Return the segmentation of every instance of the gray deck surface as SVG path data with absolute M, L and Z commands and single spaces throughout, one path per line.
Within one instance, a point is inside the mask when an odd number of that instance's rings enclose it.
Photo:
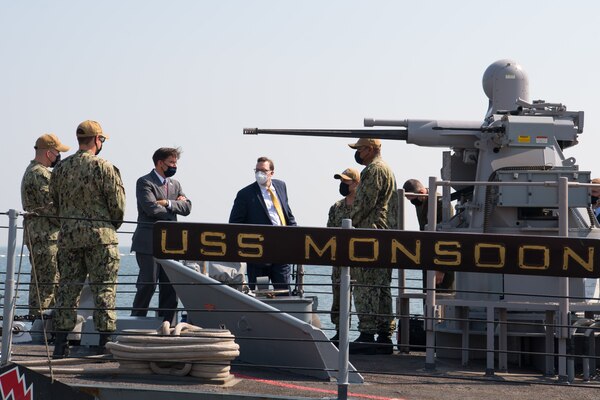
M 509 373 L 498 373 L 492 377 L 484 377 L 484 364 L 475 363 L 471 368 L 460 367 L 459 363 L 452 360 L 438 360 L 436 372 L 424 371 L 424 353 L 413 353 L 407 356 L 396 353 L 392 355 L 351 356 L 351 360 L 365 378 L 365 384 L 348 386 L 349 399 L 448 399 L 525 399 L 600 399 L 600 380 L 595 379 L 585 384 L 578 376 L 574 385 L 559 385 L 554 377 L 544 377 L 538 371 L 513 370 Z M 207 384 L 196 378 L 153 375 L 126 375 L 116 372 L 118 363 L 114 362 L 88 363 L 70 366 L 92 371 L 100 369 L 114 369 L 115 373 L 56 374 L 55 379 L 70 385 L 86 387 L 100 398 L 136 398 L 150 400 L 155 398 L 184 399 L 267 399 L 271 398 L 300 399 L 309 398 L 332 399 L 337 397 L 337 383 L 321 381 L 277 370 L 234 364 L 232 370 L 236 378 L 223 385 Z M 44 347 L 39 345 L 14 345 L 12 361 L 39 359 L 45 354 Z M 168 395 L 151 391 L 170 391 Z

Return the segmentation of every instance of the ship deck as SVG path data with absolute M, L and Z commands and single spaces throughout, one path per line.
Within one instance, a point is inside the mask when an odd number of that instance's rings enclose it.
M 348 385 L 348 399 L 359 399 L 463 399 L 501 398 L 506 400 L 528 398 L 561 399 L 567 398 L 588 399 L 600 398 L 600 381 L 597 377 L 588 382 L 568 385 L 557 383 L 557 377 L 545 377 L 536 371 L 511 368 L 510 373 L 496 373 L 492 376 L 484 376 L 485 365 L 483 361 L 473 361 L 468 368 L 461 366 L 458 360 L 437 360 L 435 371 L 424 370 L 424 353 L 401 354 L 397 352 L 392 355 L 351 355 L 349 359 L 366 380 L 364 384 Z M 159 375 L 136 375 L 124 373 L 110 356 L 103 356 L 102 362 L 94 362 L 86 356 L 85 350 L 79 350 L 74 355 L 79 357 L 77 365 L 54 366 L 54 379 L 92 394 L 100 399 L 164 399 L 167 394 L 169 399 L 269 399 L 273 398 L 290 399 L 328 399 L 337 398 L 338 386 L 336 381 L 322 381 L 276 369 L 233 362 L 231 379 L 216 384 L 196 378 Z M 34 360 L 44 360 L 46 352 L 44 345 L 14 345 L 12 361 L 22 365 Z M 49 375 L 48 369 L 41 373 Z M 69 373 L 64 368 L 73 368 Z

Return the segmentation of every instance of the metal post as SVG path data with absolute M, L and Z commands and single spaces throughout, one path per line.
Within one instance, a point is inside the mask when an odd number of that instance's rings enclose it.
M 14 316 L 15 292 L 15 282 L 14 278 L 15 270 L 16 239 L 17 231 L 17 210 L 11 209 L 8 214 L 9 216 L 9 231 L 7 249 L 7 265 L 5 286 L 4 299 L 2 341 L 0 359 L 0 365 L 3 366 L 10 362 L 12 339 L 12 324 Z
M 570 336 L 569 321 L 569 278 L 559 278 L 559 315 L 558 354 L 558 366 L 559 382 L 568 382 L 567 365 L 567 342 Z M 565 177 L 560 177 L 558 183 L 559 213 L 559 236 L 564 237 L 568 237 L 568 179 Z
M 442 221 L 447 222 L 451 217 L 451 187 L 445 184 L 442 189 Z M 442 180 L 449 181 L 452 179 L 451 174 L 451 151 L 444 151 L 442 155 L 442 165 L 441 176 Z
M 405 228 L 405 193 L 404 189 L 397 189 L 398 197 L 398 205 L 397 230 L 404 230 Z M 399 268 L 398 277 L 398 286 L 399 293 L 405 293 L 406 281 L 405 275 L 405 271 L 403 268 Z
M 397 190 L 398 196 L 398 207 L 397 230 L 405 230 L 405 208 L 404 206 L 405 192 L 403 188 Z M 406 282 L 405 271 L 403 268 L 399 268 L 398 277 L 398 288 L 399 294 L 405 293 Z
M 488 305 L 487 307 L 486 320 L 487 318 L 486 325 L 486 367 L 485 376 L 494 376 L 494 351 L 495 347 L 494 338 L 494 323 L 495 309 L 493 305 Z
M 552 310 L 547 310 L 545 313 L 545 325 L 546 330 L 545 341 L 545 352 L 549 355 L 546 355 L 545 366 L 545 376 L 554 376 L 555 374 L 554 356 L 549 354 L 554 354 L 554 342 L 555 338 L 553 326 L 555 323 L 555 312 Z
M 410 312 L 410 298 L 406 298 L 403 296 L 406 292 L 406 274 L 404 268 L 398 268 L 398 297 L 396 305 L 396 309 L 400 323 L 400 327 L 397 333 L 397 342 L 400 346 L 399 347 L 400 352 L 409 354 L 410 350 L 409 342 L 410 344 L 410 320 L 409 316 Z M 397 230 L 405 230 L 405 190 L 401 188 L 397 190 L 398 194 L 398 213 Z
M 346 400 L 348 395 L 349 351 L 349 324 L 350 320 L 349 316 L 350 310 L 350 271 L 349 267 L 343 266 L 341 269 L 340 294 L 339 330 L 339 340 L 338 347 L 339 351 L 338 372 L 338 400 Z M 342 219 L 342 228 L 347 229 L 352 229 L 352 219 Z
M 501 372 L 507 372 L 508 366 L 508 357 L 507 353 L 508 343 L 508 327 L 507 325 L 508 313 L 506 308 L 499 308 L 499 328 L 500 332 L 499 339 L 499 356 L 498 354 L 499 361 L 498 370 Z
M 434 324 L 436 300 L 435 295 L 435 271 L 428 269 L 426 277 L 426 286 L 427 290 L 426 295 L 425 320 L 426 338 L 426 358 L 425 369 L 430 370 L 435 370 L 435 337 Z M 428 210 L 427 231 L 435 231 L 437 224 L 437 198 L 436 194 L 437 186 L 437 181 L 435 177 L 429 177 Z

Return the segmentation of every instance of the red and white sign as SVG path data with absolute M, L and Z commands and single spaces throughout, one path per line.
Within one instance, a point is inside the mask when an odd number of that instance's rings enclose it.
M 18 367 L 14 367 L 0 375 L 0 391 L 2 396 L 2 400 L 33 400 L 33 385 L 27 386 L 25 375 L 20 373 Z

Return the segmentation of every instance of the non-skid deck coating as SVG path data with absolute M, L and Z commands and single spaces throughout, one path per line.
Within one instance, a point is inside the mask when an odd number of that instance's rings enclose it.
M 454 360 L 437 360 L 435 372 L 424 370 L 424 353 L 413 353 L 407 356 L 396 353 L 392 355 L 351 356 L 351 361 L 366 379 L 363 385 L 350 385 L 348 398 L 380 400 L 395 399 L 419 400 L 436 399 L 503 399 L 507 400 L 560 399 L 576 398 L 580 400 L 600 398 L 600 380 L 595 379 L 585 383 L 578 377 L 573 385 L 556 384 L 556 377 L 545 377 L 537 371 L 513 370 L 509 373 L 498 373 L 491 378 L 484 375 L 484 365 L 474 362 L 472 367 L 466 369 Z M 232 370 L 235 378 L 221 385 L 207 383 L 197 378 L 150 375 L 128 375 L 118 372 L 118 365 L 114 360 L 101 363 L 83 363 L 67 367 L 85 369 L 85 373 L 55 374 L 55 379 L 70 385 L 81 387 L 101 398 L 137 398 L 147 400 L 167 395 L 159 392 L 169 391 L 168 398 L 174 400 L 187 398 L 204 399 L 266 399 L 273 398 L 302 399 L 307 398 L 332 399 L 337 397 L 337 382 L 325 382 L 278 370 L 233 363 Z M 14 345 L 12 361 L 39 359 L 45 354 L 44 346 L 36 345 Z

